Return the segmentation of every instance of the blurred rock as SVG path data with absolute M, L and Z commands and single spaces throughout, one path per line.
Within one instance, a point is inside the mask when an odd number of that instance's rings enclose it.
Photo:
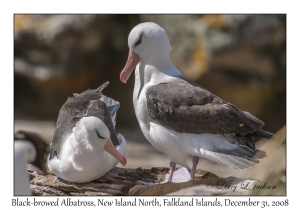
M 119 75 L 125 64 L 128 54 L 127 38 L 131 29 L 140 22 L 153 21 L 164 27 L 170 39 L 172 47 L 171 58 L 174 64 L 184 75 L 212 92 L 243 110 L 248 111 L 266 123 L 265 129 L 274 133 L 286 123 L 286 15 L 281 15 L 15 15 L 15 35 L 14 50 L 15 68 L 14 72 L 15 112 L 19 114 L 25 114 L 40 119 L 56 120 L 59 109 L 69 96 L 76 92 L 81 92 L 90 88 L 96 88 L 105 81 L 110 81 L 111 85 L 103 93 L 121 102 L 121 108 L 118 114 L 118 125 L 130 128 L 138 128 L 132 104 L 132 97 L 134 77 L 131 77 L 126 85 L 120 82 Z
M 132 85 L 125 85 L 121 83 L 118 76 L 122 69 L 126 61 L 128 53 L 127 41 L 127 37 L 130 31 L 138 22 L 138 15 L 15 15 L 15 72 L 15 112 L 30 115 L 36 118 L 48 119 L 55 120 L 62 105 L 73 92 L 81 92 L 90 88 L 96 88 L 105 81 L 110 81 L 111 85 L 105 90 L 105 94 L 120 101 L 125 101 L 124 107 L 128 106 L 128 111 L 118 116 L 119 123 L 130 118 L 132 122 L 136 122 L 130 117 L 134 114 L 133 107 L 128 105 L 132 100 L 128 92 L 132 92 Z
M 14 123 L 14 131 L 22 130 L 34 133 L 41 136 L 42 139 L 48 144 L 50 144 L 52 141 L 55 129 L 55 122 L 51 121 L 37 121 L 19 120 L 15 120 Z
M 252 171 L 247 175 L 254 178 L 260 180 L 260 184 L 267 183 L 271 184 L 276 186 L 276 190 L 270 191 L 266 189 L 258 191 L 252 191 L 249 195 L 258 195 L 262 196 L 271 195 L 286 195 L 286 162 L 287 164 L 286 156 L 287 158 L 286 151 L 286 125 L 280 129 L 272 139 L 266 141 L 266 142 L 261 148 L 266 152 L 268 156 L 265 161 L 260 164 Z M 263 171 L 263 173 L 260 172 Z

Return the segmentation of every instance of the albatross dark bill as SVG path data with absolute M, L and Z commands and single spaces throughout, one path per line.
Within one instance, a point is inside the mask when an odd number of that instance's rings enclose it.
M 128 163 L 127 162 L 126 158 L 117 151 L 110 138 L 105 145 L 104 148 L 104 149 L 114 157 L 124 166 Z
M 120 75 L 120 80 L 124 83 L 126 83 L 130 76 L 132 72 L 141 59 L 140 59 L 139 55 L 134 52 L 135 51 L 130 50 L 126 65 L 125 66 Z
M 41 162 L 40 165 L 42 171 L 44 176 L 48 175 L 48 174 L 45 164 L 43 160 L 39 161 Z

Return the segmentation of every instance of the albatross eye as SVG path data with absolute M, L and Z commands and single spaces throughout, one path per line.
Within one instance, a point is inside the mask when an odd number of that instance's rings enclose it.
M 101 136 L 97 130 L 95 130 L 95 131 L 97 135 L 100 139 L 105 139 L 105 138 Z
M 138 45 L 141 44 L 141 37 L 135 44 L 136 47 Z

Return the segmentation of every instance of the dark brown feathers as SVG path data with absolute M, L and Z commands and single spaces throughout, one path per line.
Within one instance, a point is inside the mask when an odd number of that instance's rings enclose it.
M 74 94 L 74 97 L 69 97 L 65 103 L 62 107 L 59 112 L 55 131 L 50 152 L 50 159 L 59 154 L 60 148 L 66 138 L 65 139 L 66 135 L 71 133 L 76 124 L 80 119 L 84 117 L 93 116 L 97 117 L 103 121 L 109 130 L 111 139 L 114 145 L 118 145 L 119 144 L 118 140 L 111 117 L 110 113 L 106 105 L 103 101 L 99 100 L 102 96 L 102 91 L 110 82 L 106 82 L 96 89 L 92 90 L 90 89 L 85 91 L 80 94 Z
M 247 146 L 254 149 L 255 147 L 251 134 L 260 130 L 264 124 L 264 123 L 249 113 L 240 110 L 233 105 L 219 98 L 203 88 L 196 86 L 178 78 L 174 78 L 168 82 L 152 86 L 146 92 L 148 111 L 151 118 L 168 129 L 182 133 L 203 134 L 207 133 L 212 134 L 230 134 L 229 142 Z

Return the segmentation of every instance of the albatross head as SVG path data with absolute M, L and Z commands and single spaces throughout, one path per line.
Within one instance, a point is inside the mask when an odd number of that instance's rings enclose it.
M 95 141 L 102 146 L 104 150 L 109 153 L 114 157 L 124 166 L 126 165 L 127 161 L 125 157 L 119 153 L 113 144 L 110 138 L 110 133 L 107 127 L 104 122 L 100 119 L 96 117 L 92 116 L 88 116 L 90 117 L 84 117 L 80 120 L 76 126 L 75 135 L 80 135 L 80 133 L 82 133 L 81 127 L 85 127 L 86 134 L 86 138 L 90 141 Z
M 168 56 L 171 50 L 172 49 L 167 36 L 164 29 L 155 23 L 149 22 L 145 22 L 147 23 L 142 23 L 134 27 L 131 31 L 128 38 L 128 44 L 130 49 L 128 59 L 126 64 L 120 75 L 120 80 L 125 83 L 126 83 L 132 72 L 138 63 L 142 60 L 146 61 L 146 60 L 158 58 Z
M 37 154 L 34 144 L 27 140 L 18 140 L 20 141 L 15 141 L 14 145 L 15 149 L 15 152 L 19 154 L 18 155 L 27 162 L 32 163 L 36 158 Z
M 43 175 L 47 175 L 47 170 L 45 164 L 44 155 L 46 154 L 48 145 L 37 135 L 33 133 L 24 131 L 17 131 L 14 136 L 14 140 L 15 151 L 16 155 L 20 155 L 23 160 L 32 164 L 41 170 L 45 174 Z

